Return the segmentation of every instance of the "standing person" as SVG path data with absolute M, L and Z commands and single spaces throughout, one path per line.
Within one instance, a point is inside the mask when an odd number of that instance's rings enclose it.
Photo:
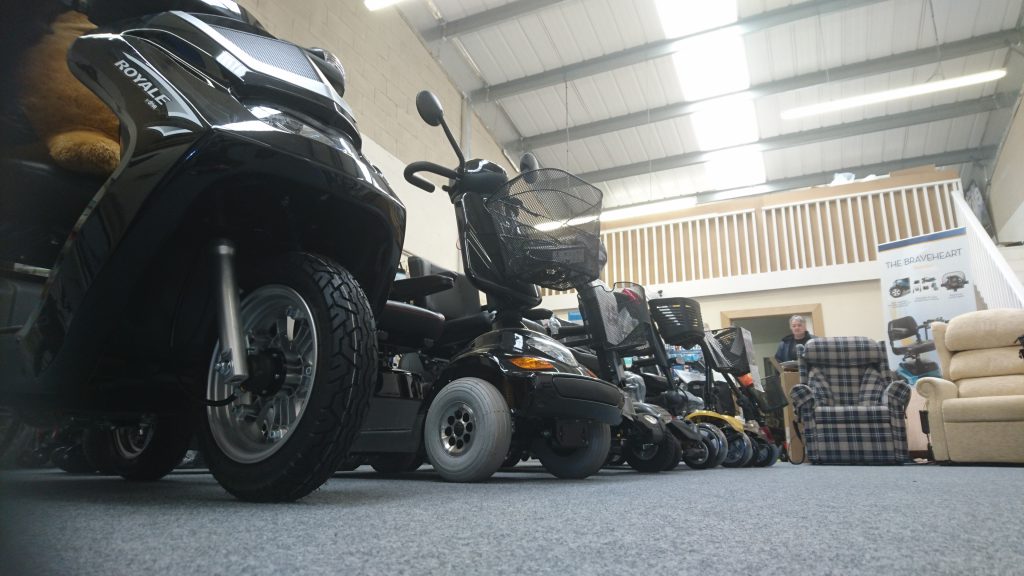
M 789 322 L 791 333 L 782 339 L 775 354 L 776 360 L 780 362 L 792 361 L 797 359 L 796 345 L 804 345 L 815 336 L 807 331 L 805 319 L 799 315 L 794 315 L 790 317 Z

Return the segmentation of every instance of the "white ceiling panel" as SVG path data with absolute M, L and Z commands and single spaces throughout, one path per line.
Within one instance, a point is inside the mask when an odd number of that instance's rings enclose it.
M 508 149 L 516 151 L 517 138 L 565 132 L 567 141 L 534 150 L 543 164 L 579 173 L 602 171 L 690 153 L 717 142 L 730 143 L 741 138 L 709 138 L 717 128 L 726 137 L 743 129 L 730 114 L 696 124 L 692 115 L 648 123 L 643 113 L 686 101 L 678 72 L 682 70 L 690 88 L 716 82 L 727 73 L 748 76 L 752 86 L 829 70 L 1017 27 L 1023 0 L 885 0 L 777 25 L 745 35 L 738 63 L 727 70 L 721 66 L 680 68 L 676 58 L 665 56 L 621 68 L 605 69 L 571 81 L 502 98 L 498 104 L 481 98 L 474 102 L 481 119 L 501 119 Z M 469 65 L 479 76 L 463 90 L 499 85 L 662 40 L 665 33 L 655 0 L 566 0 L 549 7 L 502 21 L 459 37 Z M 1005 67 L 1012 57 L 1005 48 L 958 58 L 946 57 L 936 50 L 936 63 L 910 69 L 887 71 L 863 78 L 825 82 L 809 87 L 753 99 L 757 139 L 763 139 L 959 103 L 975 102 L 999 92 L 1019 90 L 1022 76 L 1012 74 L 1001 81 L 792 120 L 781 119 L 784 110 Z M 992 126 L 987 112 L 763 153 L 764 173 L 768 180 L 827 172 L 998 143 L 1003 131 Z M 606 206 L 620 206 L 711 190 L 722 174 L 712 178 L 703 165 L 696 165 L 602 183 L 608 191 Z M 446 21 L 455 21 L 517 0 L 432 0 Z M 736 13 L 743 18 L 814 0 L 737 0 Z M 631 127 L 578 139 L 573 128 L 627 115 L 638 118 Z M 424 31 L 423 17 L 408 18 Z M 451 59 L 452 50 L 433 52 Z M 723 55 L 708 53 L 708 62 Z M 1001 109 L 993 118 L 1006 118 Z
M 445 20 L 452 21 L 507 4 L 516 0 L 432 0 L 434 4 Z

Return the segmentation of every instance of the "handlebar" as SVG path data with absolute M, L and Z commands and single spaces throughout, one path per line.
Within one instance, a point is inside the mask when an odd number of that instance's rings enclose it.
M 426 180 L 416 175 L 417 172 L 427 172 L 452 179 L 457 179 L 459 176 L 458 172 L 449 168 L 427 161 L 418 161 L 409 164 L 404 171 L 404 177 L 406 181 L 428 192 L 434 192 L 435 186 Z

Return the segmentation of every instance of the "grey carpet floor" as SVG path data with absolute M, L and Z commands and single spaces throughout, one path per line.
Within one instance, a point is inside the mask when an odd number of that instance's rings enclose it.
M 475 486 L 444 483 L 427 467 L 402 479 L 382 479 L 366 468 L 338 475 L 315 493 L 294 504 L 256 505 L 234 501 L 204 472 L 177 473 L 156 484 L 130 484 L 117 479 L 71 475 L 52 471 L 0 473 L 0 574 L 118 575 L 187 574 L 301 575 L 306 574 L 737 574 L 1024 574 L 1024 468 L 911 466 L 897 467 L 823 467 L 780 463 L 771 469 L 685 470 L 646 476 L 626 470 L 605 471 L 584 481 L 560 481 L 527 464 Z

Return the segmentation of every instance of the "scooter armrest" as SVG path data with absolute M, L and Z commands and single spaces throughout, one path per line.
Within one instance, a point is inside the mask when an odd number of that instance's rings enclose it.
M 390 298 L 394 300 L 406 301 L 444 291 L 454 287 L 454 279 L 448 276 L 440 275 L 428 275 L 418 277 L 401 279 L 394 281 L 391 289 Z
M 543 308 L 534 308 L 524 312 L 523 317 L 530 320 L 537 321 L 545 320 L 551 318 L 553 314 L 551 310 Z

